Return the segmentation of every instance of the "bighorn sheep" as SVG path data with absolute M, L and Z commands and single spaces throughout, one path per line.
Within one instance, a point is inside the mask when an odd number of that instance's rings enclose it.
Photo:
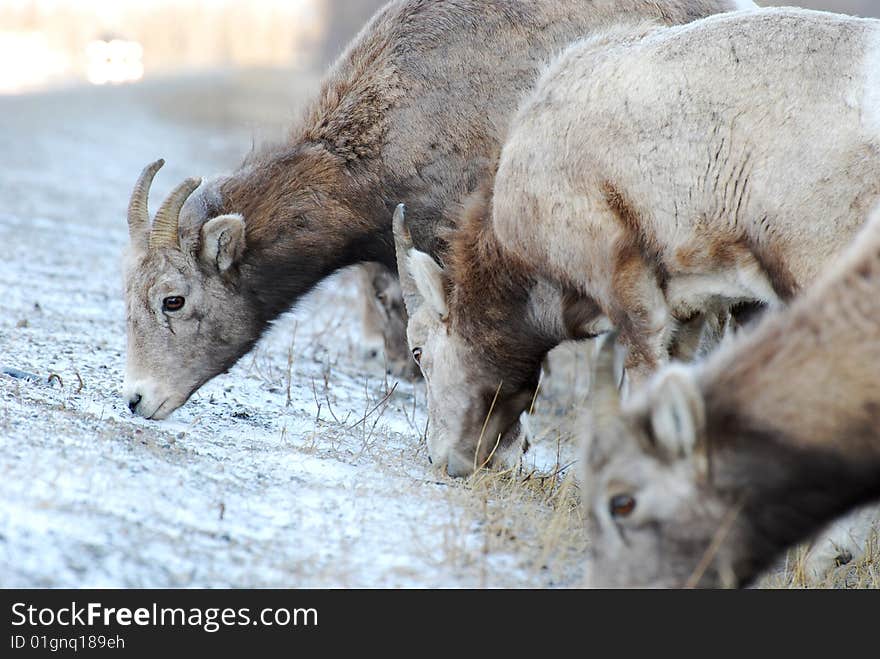
M 695 366 L 671 365 L 657 374 L 622 406 L 612 371 L 613 351 L 608 340 L 599 352 L 586 434 L 584 496 L 590 519 L 593 584 L 608 586 L 747 585 L 786 548 L 810 536 L 836 517 L 861 504 L 880 498 L 880 213 L 876 213 L 844 256 L 786 310 L 766 316 L 761 323 Z M 857 555 L 869 524 L 855 529 L 842 528 L 841 548 Z
M 778 306 L 790 300 L 852 239 L 880 192 L 880 22 L 787 8 L 731 13 L 680 26 L 622 25 L 572 45 L 549 68 L 514 119 L 497 166 L 493 187 L 472 201 L 441 265 L 403 239 L 397 253 L 412 276 L 401 277 L 410 317 L 408 340 L 419 356 L 429 387 L 430 457 L 453 474 L 467 474 L 515 436 L 516 421 L 530 401 L 544 353 L 562 340 L 595 334 L 616 327 L 629 350 L 628 370 L 643 378 L 667 358 L 675 323 L 744 302 Z
M 177 190 L 151 235 L 146 212 L 146 195 L 156 167 L 149 166 L 135 188 L 129 220 L 132 241 L 126 275 L 128 329 L 127 372 L 123 395 L 134 413 L 160 420 L 182 405 L 203 383 L 229 368 L 254 345 L 267 326 L 323 278 L 347 265 L 371 260 L 395 268 L 390 218 L 394 203 L 403 198 L 409 205 L 412 228 L 421 246 L 438 247 L 437 229 L 452 222 L 445 213 L 475 187 L 475 164 L 497 151 L 521 96 L 533 85 L 546 61 L 576 38 L 602 28 L 621 16 L 652 18 L 669 23 L 685 22 L 742 5 L 739 0 L 397 0 L 382 8 L 333 67 L 319 95 L 287 143 L 252 154 L 237 172 L 205 183 L 187 200 L 178 218 L 173 213 L 194 186 L 194 181 Z

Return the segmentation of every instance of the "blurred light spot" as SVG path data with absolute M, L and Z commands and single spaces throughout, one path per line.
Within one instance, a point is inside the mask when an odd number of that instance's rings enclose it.
M 45 35 L 39 32 L 17 31 L 0 31 L 0 93 L 13 93 L 42 85 L 52 78 L 65 74 L 70 66 L 69 58 L 62 52 L 51 47 Z
M 108 41 L 102 40 L 91 41 L 87 46 L 86 51 L 87 64 L 86 77 L 92 84 L 101 85 L 110 83 L 116 84 L 140 80 L 144 75 L 143 58 L 143 48 L 138 42 L 118 39 Z

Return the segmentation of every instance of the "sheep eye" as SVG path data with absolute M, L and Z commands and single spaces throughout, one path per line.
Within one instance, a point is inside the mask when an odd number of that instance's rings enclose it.
M 627 495 L 616 495 L 610 499 L 609 506 L 609 510 L 612 517 L 617 518 L 625 518 L 632 514 L 636 506 L 636 501 L 634 497 Z
M 413 358 L 417 364 L 420 364 L 422 355 L 422 349 L 423 348 L 417 347 L 412 350 L 412 354 Z
M 176 312 L 183 308 L 185 304 L 185 298 L 180 296 L 170 296 L 163 299 L 163 312 Z

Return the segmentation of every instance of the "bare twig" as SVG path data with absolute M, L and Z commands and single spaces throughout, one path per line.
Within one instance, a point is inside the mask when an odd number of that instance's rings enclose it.
M 365 413 L 363 417 L 346 429 L 348 430 L 352 430 L 361 424 L 365 424 L 366 420 L 381 406 L 387 402 L 396 390 L 398 384 L 396 381 L 394 384 L 372 409 Z
M 685 588 L 691 589 L 695 588 L 702 578 L 705 572 L 719 551 L 724 540 L 731 530 L 733 525 L 743 506 L 742 501 L 730 509 L 725 515 L 709 546 L 708 546 L 696 568 L 685 584 Z
M 291 341 L 288 348 L 287 361 L 286 401 L 286 407 L 290 407 L 291 403 L 291 393 L 292 373 L 295 360 L 294 355 L 294 349 L 296 340 L 296 336 L 298 328 L 298 321 L 295 321 Z
M 316 387 L 314 377 L 311 380 L 314 397 L 317 409 L 316 424 L 320 422 L 320 414 L 322 405 L 319 400 Z

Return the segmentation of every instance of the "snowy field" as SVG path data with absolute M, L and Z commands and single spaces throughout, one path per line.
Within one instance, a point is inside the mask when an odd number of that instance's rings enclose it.
M 318 82 L 306 74 L 219 74 L 126 87 L 77 89 L 0 100 L 0 369 L 13 374 L 0 374 L 0 587 L 433 587 L 523 587 L 578 586 L 582 583 L 585 540 L 570 471 L 574 443 L 563 439 L 555 421 L 566 401 L 546 402 L 545 428 L 518 474 L 454 481 L 431 470 L 421 436 L 425 423 L 424 386 L 388 381 L 382 364 L 362 357 L 352 273 L 341 273 L 278 322 L 272 332 L 228 374 L 208 384 L 167 422 L 133 418 L 120 397 L 126 351 L 120 255 L 128 239 L 125 210 L 132 185 L 143 164 L 163 156 L 167 162 L 153 189 L 154 205 L 182 178 L 232 169 L 256 141 L 282 138 L 284 126 Z

